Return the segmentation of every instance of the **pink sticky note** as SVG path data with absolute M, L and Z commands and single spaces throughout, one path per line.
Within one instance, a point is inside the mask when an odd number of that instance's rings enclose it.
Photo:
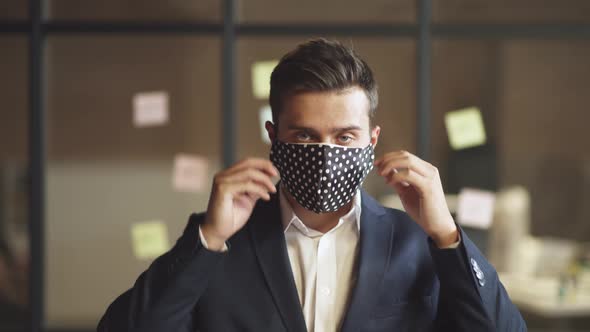
M 493 219 L 495 199 L 495 192 L 468 188 L 463 188 L 459 193 L 457 207 L 457 220 L 459 224 L 481 229 L 486 229 L 490 227 Z
M 185 192 L 200 192 L 206 189 L 208 182 L 209 162 L 207 158 L 201 156 L 186 154 L 179 154 L 175 156 L 173 171 L 173 188 L 178 191 Z
M 169 97 L 167 93 L 162 91 L 153 92 L 137 93 L 133 98 L 133 124 L 137 127 L 147 127 L 163 125 L 169 121 Z

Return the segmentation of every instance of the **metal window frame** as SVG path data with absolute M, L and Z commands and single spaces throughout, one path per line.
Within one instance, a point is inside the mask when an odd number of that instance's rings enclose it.
M 221 4 L 223 13 L 223 22 L 218 23 L 202 22 L 135 22 L 55 20 L 45 21 L 42 11 L 44 0 L 29 0 L 29 18 L 25 20 L 0 20 L 0 36 L 10 34 L 24 35 L 28 36 L 29 80 L 29 152 L 29 222 L 31 257 L 30 296 L 31 315 L 30 330 L 36 332 L 44 331 L 44 261 L 43 257 L 45 214 L 45 175 L 46 145 L 45 134 L 46 118 L 44 100 L 44 46 L 47 35 L 72 34 L 126 34 L 213 35 L 222 37 L 222 94 L 221 122 L 222 126 L 222 164 L 229 167 L 235 160 L 237 135 L 236 80 L 237 39 L 241 36 L 341 35 L 391 38 L 410 37 L 416 41 L 417 106 L 416 110 L 417 124 L 417 154 L 427 161 L 430 157 L 431 99 L 431 47 L 433 38 L 442 39 L 590 39 L 590 24 L 553 23 L 549 24 L 443 24 L 431 22 L 432 0 L 417 0 L 417 21 L 412 24 L 259 24 L 235 22 L 237 0 L 223 0 Z

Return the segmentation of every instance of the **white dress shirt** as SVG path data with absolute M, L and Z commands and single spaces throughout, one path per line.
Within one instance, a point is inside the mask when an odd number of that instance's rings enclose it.
M 348 213 L 340 218 L 336 226 L 324 234 L 308 227 L 295 215 L 291 206 L 282 191 L 279 195 L 281 207 L 281 215 L 288 253 L 299 298 L 308 332 L 331 332 L 339 330 L 348 306 L 349 297 L 355 278 L 353 271 L 358 251 L 360 226 L 361 200 L 360 190 L 353 197 L 352 207 Z

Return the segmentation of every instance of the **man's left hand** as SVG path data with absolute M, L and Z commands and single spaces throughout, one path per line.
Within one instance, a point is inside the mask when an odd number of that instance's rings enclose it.
M 386 154 L 374 162 L 379 174 L 385 178 L 388 184 L 394 188 L 400 197 L 405 210 L 433 240 L 439 248 L 445 248 L 458 241 L 458 231 L 447 205 L 438 170 L 435 166 L 406 151 L 394 151 Z

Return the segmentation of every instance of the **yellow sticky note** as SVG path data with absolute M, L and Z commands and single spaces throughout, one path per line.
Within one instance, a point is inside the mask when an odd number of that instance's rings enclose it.
M 270 79 L 272 72 L 278 63 L 278 60 L 272 60 L 268 61 L 264 61 L 256 62 L 252 65 L 251 69 L 251 73 L 253 94 L 256 98 L 260 99 L 264 99 L 269 97 L 270 89 Z
M 449 112 L 445 115 L 445 123 L 451 147 L 455 150 L 458 150 L 481 145 L 486 144 L 486 135 L 482 117 L 479 109 L 475 107 L 472 107 L 455 111 Z
M 134 255 L 139 259 L 152 259 L 157 257 L 168 251 L 170 247 L 169 244 L 168 233 L 166 225 L 161 221 L 154 220 L 152 221 L 148 221 L 136 223 L 131 226 L 131 233 Z

